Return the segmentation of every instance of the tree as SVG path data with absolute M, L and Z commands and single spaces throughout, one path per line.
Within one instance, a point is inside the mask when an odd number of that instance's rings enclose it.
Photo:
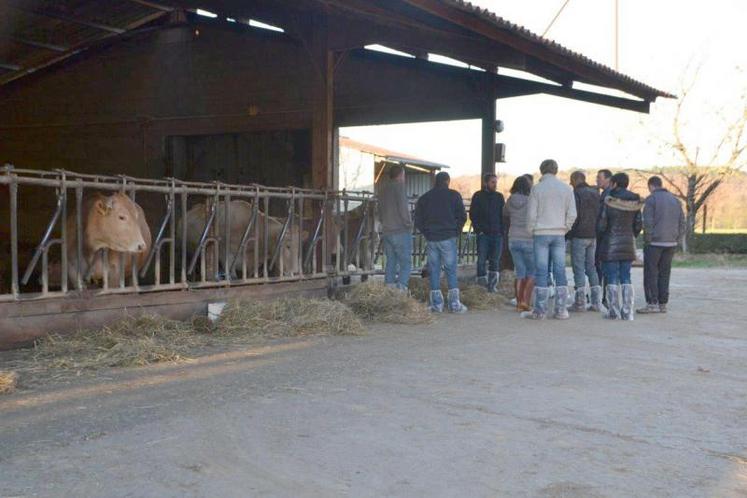
M 681 96 L 676 103 L 671 140 L 666 145 L 671 148 L 683 165 L 678 167 L 660 168 L 656 170 L 678 198 L 684 203 L 686 215 L 686 234 L 683 248 L 686 253 L 692 242 L 698 212 L 728 176 L 740 171 L 747 163 L 747 135 L 745 131 L 747 124 L 747 90 L 741 95 L 735 116 L 730 120 L 721 118 L 725 128 L 718 133 L 716 143 L 711 154 L 703 161 L 700 145 L 691 143 L 684 138 L 687 125 L 684 119 L 685 105 L 697 78 L 693 78 L 691 83 L 682 90 Z

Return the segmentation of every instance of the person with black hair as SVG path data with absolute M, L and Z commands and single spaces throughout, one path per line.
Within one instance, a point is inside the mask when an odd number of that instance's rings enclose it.
M 510 190 L 511 194 L 504 210 L 504 218 L 509 227 L 508 232 L 508 244 L 514 265 L 516 284 L 515 290 L 516 294 L 516 309 L 521 312 L 531 310 L 531 303 L 534 286 L 534 263 L 533 236 L 527 224 L 529 197 L 531 190 L 531 184 L 525 174 L 516 178 Z
M 504 196 L 497 189 L 497 175 L 489 173 L 484 175 L 482 189 L 474 194 L 471 199 L 469 215 L 473 229 L 477 236 L 477 257 L 476 280 L 479 285 L 483 285 L 492 293 L 496 293 L 499 279 L 499 260 L 502 242 L 502 222 L 504 206 Z
M 574 304 L 569 310 L 579 312 L 586 311 L 587 305 L 586 282 L 588 277 L 591 306 L 592 311 L 601 311 L 602 292 L 595 265 L 596 243 L 596 222 L 600 207 L 600 197 L 598 191 L 587 184 L 585 174 L 580 171 L 574 171 L 570 178 L 570 183 L 573 188 L 576 205 L 577 217 L 571 230 L 567 235 L 571 249 L 571 259 L 574 278 L 575 290 Z
M 609 193 L 610 187 L 610 180 L 613 174 L 609 169 L 601 169 L 597 172 L 596 179 L 596 185 L 600 195 L 600 202 L 598 216 L 601 215 L 601 209 L 606 197 Z M 606 305 L 606 284 L 602 267 L 602 262 L 599 251 L 600 245 L 600 241 L 597 236 L 597 241 L 595 253 L 595 264 L 598 277 L 603 293 L 602 300 Z
M 639 195 L 628 190 L 629 178 L 626 173 L 617 173 L 611 177 L 609 194 L 605 198 L 597 225 L 597 232 L 600 243 L 599 252 L 607 285 L 607 318 L 613 319 L 634 320 L 634 294 L 631 279 L 631 266 L 636 257 L 635 250 L 635 238 L 640 234 L 642 227 L 641 209 L 643 205 Z
M 639 313 L 666 313 L 669 299 L 669 286 L 672 262 L 675 251 L 685 232 L 685 218 L 680 201 L 671 193 L 664 188 L 661 178 L 657 176 L 653 176 L 648 179 L 648 187 L 650 194 L 646 200 L 643 213 L 644 251 L 644 288 L 647 306 L 638 310 Z
M 439 172 L 435 178 L 435 186 L 419 198 L 416 204 L 414 222 L 417 229 L 427 240 L 427 262 L 430 287 L 429 303 L 432 312 L 442 312 L 444 308 L 444 298 L 440 289 L 441 267 L 445 270 L 448 286 L 447 309 L 453 313 L 465 313 L 468 308 L 461 303 L 457 277 L 457 267 L 458 263 L 457 242 L 467 218 L 462 197 L 457 191 L 449 188 L 450 176 L 445 172 Z

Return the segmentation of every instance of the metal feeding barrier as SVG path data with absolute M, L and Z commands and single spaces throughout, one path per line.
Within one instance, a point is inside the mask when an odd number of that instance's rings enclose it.
M 152 179 L 75 173 L 61 170 L 47 171 L 20 169 L 7 165 L 0 170 L 0 302 L 77 296 L 123 294 L 235 286 L 334 277 L 366 276 L 382 272 L 382 250 L 377 221 L 378 199 L 370 192 L 333 191 L 184 181 L 172 178 Z M 91 196 L 111 196 L 123 193 L 145 216 L 148 225 L 145 250 L 135 254 L 94 243 L 96 224 L 91 221 Z M 467 231 L 459 240 L 459 255 L 462 262 L 474 260 L 474 237 Z M 423 236 L 413 233 L 413 266 L 416 272 L 424 263 L 426 254 Z

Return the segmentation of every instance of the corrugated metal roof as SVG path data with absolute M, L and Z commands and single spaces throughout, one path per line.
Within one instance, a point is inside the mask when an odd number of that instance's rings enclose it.
M 676 98 L 672 94 L 655 88 L 611 68 L 539 35 L 522 26 L 509 21 L 499 16 L 490 10 L 477 6 L 466 0 L 437 0 L 442 3 L 459 9 L 467 13 L 472 14 L 488 22 L 497 28 L 510 33 L 547 50 L 559 56 L 563 57 L 606 75 L 623 83 L 631 89 L 630 93 L 641 95 L 641 93 L 670 98 Z

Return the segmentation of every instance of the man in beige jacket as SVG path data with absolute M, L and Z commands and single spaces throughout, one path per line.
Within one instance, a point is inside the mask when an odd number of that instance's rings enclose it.
M 531 190 L 527 218 L 527 226 L 533 235 L 535 266 L 535 294 L 533 310 L 522 314 L 523 317 L 533 319 L 543 319 L 547 316 L 549 295 L 548 280 L 548 269 L 551 260 L 553 274 L 556 286 L 555 303 L 553 317 L 559 319 L 569 319 L 567 308 L 569 296 L 565 266 L 566 243 L 565 235 L 572 227 L 577 216 L 575 200 L 572 188 L 556 178 L 558 166 L 556 161 L 549 159 L 540 164 L 541 179 Z

